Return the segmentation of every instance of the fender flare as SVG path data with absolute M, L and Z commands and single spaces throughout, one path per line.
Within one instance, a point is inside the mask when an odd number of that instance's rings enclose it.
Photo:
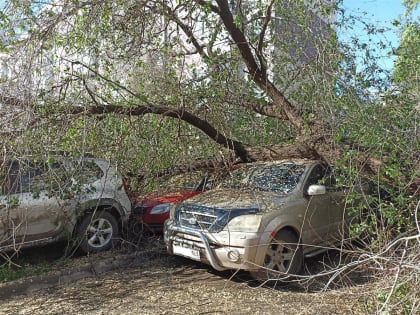
M 77 221 L 86 214 L 91 213 L 99 208 L 108 207 L 116 210 L 111 212 L 111 214 L 116 214 L 119 216 L 115 219 L 119 220 L 124 217 L 128 217 L 129 213 L 125 211 L 122 205 L 115 200 L 111 198 L 100 198 L 98 199 L 94 199 L 88 200 L 84 202 L 78 202 L 76 205 L 76 219 Z
M 301 242 L 301 227 L 303 223 L 297 220 L 293 221 L 285 221 L 284 218 L 285 216 L 280 215 L 272 220 L 265 228 L 261 235 L 260 241 L 257 250 L 255 258 L 255 264 L 258 266 L 263 266 L 266 252 L 269 245 L 274 237 L 280 230 L 284 229 L 288 229 L 292 231 L 296 234 L 299 239 L 299 242 Z

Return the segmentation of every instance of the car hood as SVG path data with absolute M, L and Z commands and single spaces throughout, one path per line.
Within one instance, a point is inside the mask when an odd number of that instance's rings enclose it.
M 185 191 L 180 191 L 168 193 L 163 195 L 160 195 L 156 193 L 150 195 L 135 202 L 136 205 L 145 206 L 153 206 L 158 204 L 167 203 L 177 203 L 196 195 L 202 193 L 201 191 L 193 190 L 183 190 Z
M 274 192 L 255 191 L 249 190 L 227 189 L 215 189 L 188 199 L 185 203 L 217 208 L 222 209 L 233 209 L 256 208 L 260 209 L 262 211 L 269 211 L 275 205 L 277 209 L 279 205 L 284 203 L 292 196 L 288 195 L 284 195 Z

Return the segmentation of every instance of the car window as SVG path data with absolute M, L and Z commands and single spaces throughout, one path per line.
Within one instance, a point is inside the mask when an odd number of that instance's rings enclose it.
M 79 182 L 83 184 L 90 184 L 98 180 L 104 176 L 104 174 L 101 168 L 95 162 L 91 161 L 82 161 L 76 168 L 76 177 Z
M 273 191 L 286 193 L 294 189 L 299 181 L 305 169 L 306 166 L 292 163 L 285 163 L 281 164 L 263 164 L 244 167 L 236 171 L 232 172 L 232 177 L 222 183 L 221 187 L 228 188 L 243 188 L 262 191 Z
M 28 181 L 29 185 L 22 185 L 23 189 L 34 192 L 43 190 L 47 190 L 53 192 L 57 191 L 61 191 L 65 189 L 66 185 L 69 181 L 69 177 L 65 168 L 61 163 L 56 162 L 51 164 L 44 163 L 40 163 L 35 165 L 31 165 L 28 173 L 29 177 Z
M 309 176 L 307 183 L 308 187 L 310 185 L 319 184 L 323 184 L 322 181 L 324 177 L 326 174 L 326 170 L 324 166 L 317 164 L 312 170 Z
M 5 163 L 2 168 L 1 171 L 1 194 L 4 195 L 12 194 L 18 192 L 20 187 L 19 165 L 17 161 L 12 161 L 14 162 Z
M 308 178 L 306 185 L 306 189 L 311 185 L 324 185 L 329 189 L 333 189 L 335 186 L 335 178 L 332 173 L 330 168 L 320 164 L 317 164 L 312 170 Z
M 38 192 L 42 190 L 53 190 L 61 186 L 62 186 L 62 176 L 65 171 L 61 163 L 54 163 L 50 164 L 44 163 L 35 163 L 24 160 L 19 161 L 15 160 L 6 164 L 7 165 L 3 168 L 2 177 L 2 194 L 12 194 L 30 192 Z

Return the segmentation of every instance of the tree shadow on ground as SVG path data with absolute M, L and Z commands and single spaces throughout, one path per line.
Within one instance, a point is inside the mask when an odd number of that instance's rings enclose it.
M 282 291 L 311 293 L 351 287 L 367 283 L 371 278 L 367 270 L 356 264 L 350 264 L 358 257 L 344 254 L 337 250 L 331 250 L 311 258 L 305 259 L 304 267 L 301 274 L 287 282 L 278 280 L 265 283 L 261 283 L 254 280 L 249 273 L 239 270 L 216 271 L 208 265 L 182 257 L 169 255 L 166 251 L 161 235 L 144 235 L 135 241 L 124 241 L 117 250 L 107 255 L 126 254 L 136 252 L 141 253 L 150 261 L 146 265 L 177 270 L 187 268 L 189 273 L 197 273 L 196 278 L 206 282 L 206 275 L 210 274 L 226 280 L 246 285 L 252 288 L 261 287 Z M 69 247 L 67 242 L 60 242 L 39 247 L 25 249 L 18 252 L 13 258 L 13 263 L 17 265 L 32 265 L 64 261 L 75 258 L 81 258 L 82 254 L 76 252 L 69 256 Z
M 159 257 L 161 259 L 170 261 L 169 264 L 178 267 L 183 266 L 194 269 L 198 272 L 204 271 L 228 280 L 246 284 L 251 287 L 260 287 L 273 288 L 278 290 L 302 292 L 317 292 L 329 290 L 336 290 L 349 287 L 361 285 L 370 281 L 371 277 L 366 267 L 362 265 L 351 263 L 358 259 L 356 252 L 349 251 L 345 254 L 339 250 L 331 250 L 310 258 L 306 258 L 304 264 L 301 274 L 287 282 L 278 280 L 265 283 L 261 283 L 253 279 L 248 272 L 238 270 L 216 271 L 210 266 L 200 262 L 177 256 L 170 256 L 166 252 L 162 236 L 158 234 L 154 235 L 143 234 L 139 240 L 130 244 L 136 243 L 136 250 L 153 249 L 160 252 Z
M 80 257 L 81 254 L 76 252 L 72 253 L 70 250 L 68 242 L 64 241 L 54 243 L 40 246 L 39 246 L 13 250 L 3 253 L 0 259 L 0 263 L 1 265 L 9 263 L 19 265 L 34 265 L 42 263 L 49 263 L 69 258 L 70 256 L 75 258 Z

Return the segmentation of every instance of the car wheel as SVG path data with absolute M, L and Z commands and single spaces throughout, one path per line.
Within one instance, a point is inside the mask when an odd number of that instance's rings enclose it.
M 78 241 L 78 248 L 86 253 L 91 253 L 109 250 L 113 246 L 113 241 L 119 234 L 119 230 L 118 223 L 114 216 L 107 212 L 95 212 L 95 214 L 88 215 L 83 218 L 78 227 L 76 233 Z
M 298 274 L 303 266 L 303 254 L 301 246 L 299 246 L 299 239 L 294 232 L 287 230 L 280 230 L 270 243 L 265 254 L 263 267 L 256 272 L 252 272 L 251 274 L 253 278 L 259 281 L 280 280 L 287 281 L 291 279 L 289 275 Z

